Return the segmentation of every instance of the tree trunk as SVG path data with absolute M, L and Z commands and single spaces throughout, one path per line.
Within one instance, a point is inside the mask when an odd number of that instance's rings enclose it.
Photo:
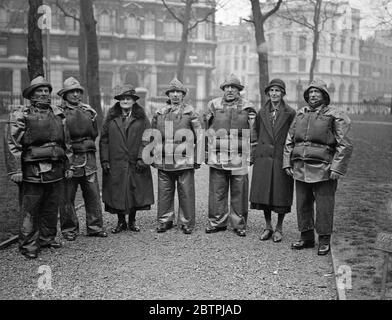
M 86 65 L 86 85 L 89 98 L 89 104 L 97 111 L 98 117 L 99 128 L 102 122 L 102 116 L 101 99 L 99 79 L 99 57 L 97 40 L 96 25 L 93 10 L 92 0 L 80 0 L 80 14 L 81 28 L 84 28 L 86 43 L 86 54 L 87 58 Z
M 255 36 L 258 56 L 259 66 L 259 83 L 260 101 L 262 106 L 266 101 L 266 97 L 264 92 L 264 88 L 268 86 L 269 81 L 268 58 L 268 50 L 266 44 L 264 32 L 264 25 L 263 27 L 265 21 L 262 15 L 259 0 L 251 0 L 253 18 L 255 30 Z
M 194 0 L 187 0 L 186 3 L 185 12 L 183 21 L 182 26 L 182 31 L 180 49 L 180 53 L 178 62 L 177 67 L 176 75 L 178 79 L 182 82 L 184 77 L 184 71 L 187 53 L 188 45 L 189 27 L 191 15 L 192 5 Z
M 40 75 L 44 76 L 43 59 L 42 32 L 38 25 L 38 20 L 40 16 L 38 12 L 38 8 L 42 5 L 42 0 L 29 0 L 28 25 L 28 51 L 27 64 L 28 72 L 30 80 L 31 80 Z
M 87 88 L 86 71 L 87 58 L 86 51 L 86 40 L 85 31 L 84 27 L 83 27 L 80 22 L 79 30 L 78 49 L 79 74 L 80 80 L 81 85 L 85 88 Z M 85 100 L 87 97 L 87 95 L 84 95 L 84 102 L 88 102 Z
M 314 77 L 314 70 L 317 60 L 318 49 L 319 45 L 320 33 L 319 27 L 320 23 L 320 17 L 322 4 L 322 0 L 317 0 L 315 4 L 314 16 L 313 17 L 314 28 L 312 29 L 313 33 L 312 54 L 312 58 L 309 75 L 309 83 L 313 81 Z
M 312 45 L 312 58 L 310 67 L 309 78 L 309 83 L 313 81 L 314 77 L 314 71 L 317 60 L 317 58 L 319 39 L 320 35 L 318 30 L 314 30 L 313 35 L 314 33 L 314 37 Z

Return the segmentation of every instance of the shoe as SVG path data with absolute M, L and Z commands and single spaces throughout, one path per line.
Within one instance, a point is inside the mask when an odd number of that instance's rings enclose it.
M 313 248 L 315 245 L 315 241 L 313 240 L 299 240 L 291 245 L 291 248 L 297 250 L 301 250 L 305 248 Z
M 119 233 L 125 230 L 127 230 L 127 224 L 123 222 L 119 222 L 116 227 L 111 230 L 112 233 L 115 234 Z
M 270 239 L 273 234 L 273 231 L 270 229 L 264 229 L 260 237 L 260 240 L 265 241 Z
M 136 232 L 140 232 L 140 228 L 139 227 L 135 225 L 135 221 L 131 222 L 128 225 L 128 229 L 131 231 Z
M 318 251 L 318 255 L 327 255 L 330 251 L 330 244 L 319 244 Z
M 156 230 L 157 230 L 158 233 L 162 233 L 165 232 L 173 227 L 173 222 L 171 221 L 164 223 L 159 223 L 159 224 Z
M 278 230 L 274 230 L 276 231 L 273 234 L 273 242 L 281 242 L 282 240 L 282 236 L 283 238 L 282 232 Z
M 129 230 L 135 232 L 140 232 L 140 228 L 138 226 L 134 225 L 133 225 L 129 227 Z
M 245 237 L 246 235 L 246 230 L 242 229 L 235 229 L 236 234 L 241 237 Z
M 37 252 L 24 252 L 26 253 L 21 253 L 28 259 L 36 259 L 38 256 Z
M 216 233 L 220 231 L 226 231 L 227 229 L 227 227 L 225 226 L 223 227 L 207 227 L 205 230 L 205 232 L 209 234 L 210 233 Z
M 191 228 L 184 226 L 182 226 L 182 230 L 184 234 L 191 234 L 193 230 Z
M 54 240 L 50 242 L 45 244 L 41 244 L 40 247 L 45 248 L 51 248 L 58 249 L 62 247 L 61 243 L 57 242 Z
M 104 238 L 108 237 L 108 235 L 105 231 L 101 231 L 96 233 L 90 234 L 87 235 L 90 237 L 100 237 Z
M 63 234 L 63 238 L 67 240 L 68 241 L 74 241 L 76 238 L 76 234 L 69 232 Z

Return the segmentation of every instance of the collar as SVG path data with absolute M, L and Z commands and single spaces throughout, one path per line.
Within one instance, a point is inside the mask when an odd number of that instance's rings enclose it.
M 275 107 L 271 101 L 270 106 L 270 112 L 277 111 L 279 111 L 281 108 L 281 103 L 280 103 L 276 106 Z

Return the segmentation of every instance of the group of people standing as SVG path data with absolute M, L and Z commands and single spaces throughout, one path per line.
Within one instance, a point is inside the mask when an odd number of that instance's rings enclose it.
M 136 102 L 139 98 L 131 85 L 125 86 L 120 94 L 114 97 L 117 101 L 108 111 L 103 124 L 99 140 L 99 152 L 102 171 L 102 200 L 106 211 L 117 215 L 118 221 L 111 233 L 117 233 L 127 230 L 137 232 L 141 230 L 136 224 L 136 211 L 150 210 L 154 200 L 151 166 L 158 170 L 157 232 L 162 233 L 173 227 L 176 219 L 174 204 L 175 192 L 177 188 L 179 204 L 177 224 L 184 234 L 190 234 L 194 231 L 196 214 L 194 173 L 204 162 L 209 166 L 208 224 L 205 233 L 224 232 L 230 224 L 237 236 L 246 237 L 248 208 L 264 211 L 265 226 L 259 240 L 282 241 L 284 216 L 291 211 L 295 180 L 298 224 L 301 235 L 300 240 L 292 244 L 293 249 L 315 247 L 315 230 L 319 237 L 318 255 L 329 253 L 333 222 L 334 200 L 338 179 L 345 174 L 352 151 L 352 146 L 347 136 L 351 122 L 346 115 L 330 105 L 330 98 L 325 83 L 320 80 L 312 81 L 303 94 L 308 105 L 297 112 L 285 103 L 286 85 L 281 79 L 272 79 L 266 89 L 267 103 L 259 109 L 240 96 L 244 87 L 235 75 L 229 75 L 221 85 L 222 97 L 211 100 L 203 114 L 199 115 L 184 99 L 188 91 L 178 79 L 173 79 L 166 90 L 167 102 L 149 120 L 142 106 Z M 87 236 L 108 237 L 103 227 L 101 199 L 97 176 L 96 143 L 98 132 L 95 110 L 82 102 L 83 88 L 75 78 L 67 78 L 58 94 L 62 99 L 62 105 L 54 106 L 50 102 L 51 85 L 42 77 L 36 77 L 22 95 L 30 101 L 30 105 L 20 107 L 10 113 L 5 143 L 6 162 L 10 179 L 20 185 L 21 225 L 19 239 L 19 250 L 28 258 L 36 258 L 42 247 L 60 248 L 61 244 L 55 240 L 57 228 L 57 218 L 59 210 L 61 231 L 65 240 L 74 241 L 79 233 L 79 225 L 74 203 L 77 189 L 80 184 L 86 209 Z M 276 228 L 272 227 L 272 211 L 278 214 Z M 248 173 L 249 166 L 253 166 L 250 193 Z M 316 223 L 314 219 L 314 202 L 316 206 Z

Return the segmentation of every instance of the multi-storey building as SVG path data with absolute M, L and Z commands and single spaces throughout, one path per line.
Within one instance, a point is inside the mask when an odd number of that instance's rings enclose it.
M 95 0 L 94 11 L 97 22 L 97 28 L 100 62 L 99 66 L 101 91 L 106 94 L 113 94 L 113 88 L 124 83 L 131 83 L 137 87 L 145 89 L 150 97 L 161 96 L 169 82 L 175 74 L 179 51 L 182 27 L 165 8 L 160 0 L 132 1 L 121 0 L 113 1 Z M 11 92 L 17 95 L 29 82 L 27 71 L 27 19 L 26 0 L 5 0 L 0 2 L 0 92 Z M 54 0 L 43 1 L 51 7 L 52 25 L 49 38 L 50 68 L 50 79 L 55 91 L 61 88 L 64 79 L 69 76 L 79 77 L 78 50 L 79 23 L 71 17 L 67 17 L 55 4 Z M 193 99 L 204 99 L 210 95 L 211 75 L 214 65 L 216 42 L 215 33 L 214 14 L 208 20 L 201 23 L 191 32 L 189 39 L 188 54 L 185 67 L 184 82 L 189 89 L 189 96 Z M 195 16 L 202 18 L 215 6 L 215 1 L 203 0 L 194 4 L 192 11 Z M 65 4 L 71 15 L 78 15 L 78 2 L 74 0 L 59 2 Z M 180 0 L 168 0 L 169 6 L 184 6 Z M 46 57 L 47 32 L 43 31 L 44 52 Z M 72 1 L 76 2 L 74 6 L 69 5 Z
M 389 102 L 391 101 L 392 87 L 392 46 L 385 45 L 385 42 L 380 42 L 375 38 L 369 38 L 365 40 L 361 40 L 360 45 L 360 79 L 359 83 L 360 93 L 360 101 L 368 101 Z
M 323 79 L 328 85 L 332 101 L 342 103 L 358 102 L 359 88 L 359 30 L 360 14 L 359 10 L 349 7 L 347 3 L 341 2 L 334 18 L 327 20 L 321 34 L 314 77 Z M 309 80 L 309 74 L 312 57 L 312 49 L 313 35 L 311 30 L 297 23 L 287 20 L 282 17 L 287 11 L 287 7 L 281 7 L 279 15 L 275 14 L 268 19 L 264 25 L 266 41 L 264 49 L 268 50 L 269 68 L 269 75 L 270 79 L 278 77 L 284 80 L 287 86 L 287 100 L 292 101 L 302 100 L 303 91 Z M 245 94 L 247 98 L 255 101 L 259 100 L 258 71 L 258 58 L 255 44 L 253 27 L 248 23 L 243 23 L 235 27 L 217 27 L 218 46 L 216 59 L 217 63 L 216 75 L 231 72 L 236 72 L 245 80 L 248 90 Z M 311 8 L 303 7 L 301 12 L 306 14 L 310 20 L 312 13 Z M 241 33 L 240 39 L 249 39 L 242 41 L 233 41 L 233 37 L 227 35 Z M 246 46 L 247 55 L 241 56 L 234 53 L 242 51 L 243 46 Z M 236 58 L 240 67 L 236 70 Z M 240 60 L 245 58 L 246 62 Z

